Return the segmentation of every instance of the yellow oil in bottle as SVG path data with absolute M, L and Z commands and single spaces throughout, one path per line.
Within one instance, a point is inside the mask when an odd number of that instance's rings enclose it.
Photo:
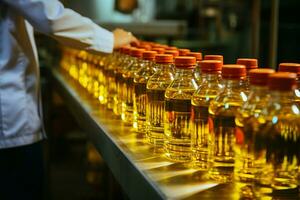
M 106 104 L 108 109 L 113 109 L 115 96 L 116 94 L 116 89 L 115 76 L 116 60 L 116 56 L 114 52 L 110 57 L 106 64 L 106 66 L 104 70 L 105 81 L 106 85 L 105 87 L 106 93 L 105 91 L 107 103 Z
M 234 173 L 235 155 L 234 146 L 236 142 L 236 133 L 235 116 L 238 110 L 247 99 L 247 97 L 244 92 L 245 88 L 244 80 L 246 76 L 246 70 L 245 66 L 241 65 L 224 65 L 222 68 L 222 75 L 224 86 L 224 88 L 216 97 L 210 104 L 209 109 L 209 120 L 211 140 L 211 144 L 209 148 L 209 173 L 211 178 L 218 181 L 223 182 L 229 182 L 233 181 L 234 177 Z
M 122 102 L 122 113 L 121 117 L 123 121 L 130 125 L 133 125 L 133 105 L 134 85 L 134 74 L 139 68 L 139 63 L 142 56 L 142 54 L 144 50 L 140 49 L 132 49 L 130 54 L 132 55 L 132 63 L 125 69 L 123 74 L 122 75 L 124 79 L 124 91 L 123 95 L 124 100 Z
M 165 138 L 164 143 L 165 155 L 171 160 L 181 162 L 191 161 L 191 135 L 190 130 L 191 108 L 191 99 L 193 94 L 198 87 L 196 81 L 194 80 L 193 69 L 196 63 L 196 59 L 193 57 L 179 57 L 181 56 L 175 58 L 176 72 L 175 78 L 166 90 L 165 95 L 165 107 L 164 126 L 164 130 Z
M 262 110 L 258 117 L 250 123 L 244 123 L 244 129 L 249 130 L 248 134 L 253 138 L 253 150 L 250 154 L 255 161 L 254 164 L 261 163 L 260 167 L 255 168 L 254 181 L 256 196 L 263 198 L 266 190 L 262 190 L 267 187 L 271 188 L 271 192 L 272 196 L 276 196 L 289 195 L 293 200 L 295 197 L 299 198 L 299 178 L 300 156 L 299 152 L 300 138 L 300 108 L 293 101 L 294 96 L 293 91 L 296 84 L 296 74 L 286 73 L 281 72 L 279 73 L 275 73 L 269 76 L 268 84 L 270 92 L 270 97 L 268 103 Z
M 174 75 L 173 56 L 164 54 L 157 54 L 155 60 L 156 58 L 156 67 L 158 70 L 149 80 L 147 83 L 147 90 L 146 88 L 147 98 L 146 120 L 147 138 L 149 143 L 159 148 L 163 146 L 164 136 L 164 107 L 165 93 L 166 89 L 174 79 Z
M 208 108 L 211 101 L 215 98 L 222 88 L 221 81 L 221 70 L 223 65 L 221 61 L 213 60 L 206 60 L 199 63 L 202 70 L 202 81 L 199 87 L 193 95 L 192 100 L 192 116 L 191 123 L 192 145 L 192 154 L 193 166 L 198 168 L 208 170 L 208 165 L 209 145 L 211 141 L 211 137 L 209 127 L 209 117 Z
M 98 90 L 99 96 L 98 98 L 101 105 L 102 105 L 106 104 L 107 101 L 106 96 L 106 88 L 105 90 L 106 81 L 104 71 L 104 67 L 106 60 L 106 55 L 105 57 L 104 55 L 100 57 L 97 65 L 98 71 L 98 79 L 99 85 Z
M 133 98 L 134 102 L 134 118 L 133 125 L 137 132 L 144 133 L 146 132 L 146 112 L 147 106 L 148 100 L 147 102 L 146 88 L 147 82 L 151 76 L 155 73 L 154 61 L 156 53 L 155 51 L 144 51 L 142 55 L 143 62 L 142 60 L 140 63 L 139 70 L 135 73 L 134 78 L 134 94 Z
M 256 172 L 262 168 L 265 164 L 260 159 L 256 160 L 253 156 L 254 146 L 253 138 L 253 134 L 258 126 L 258 119 L 262 111 L 267 105 L 269 101 L 269 92 L 267 86 L 268 76 L 276 71 L 269 69 L 253 69 L 248 72 L 249 81 L 250 85 L 250 93 L 247 102 L 245 102 L 238 112 L 235 120 L 237 128 L 236 134 L 235 155 L 236 153 L 235 170 L 235 178 L 236 180 L 249 185 L 252 184 L 255 179 Z

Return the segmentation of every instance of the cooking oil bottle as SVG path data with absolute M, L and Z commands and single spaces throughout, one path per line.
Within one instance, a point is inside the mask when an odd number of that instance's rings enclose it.
M 267 85 L 268 81 L 268 77 L 275 72 L 273 69 L 253 69 L 248 72 L 249 79 L 250 83 L 250 91 L 247 102 L 244 103 L 237 114 L 235 120 L 237 128 L 236 133 L 236 140 L 235 153 L 236 157 L 235 166 L 235 177 L 238 181 L 250 184 L 254 181 L 257 170 L 261 170 L 264 164 L 265 163 L 260 163 L 260 160 L 255 160 L 253 156 L 254 146 L 253 135 L 255 131 L 253 129 L 253 125 L 258 123 L 259 116 L 260 116 L 262 111 L 267 105 L 270 99 Z
M 121 116 L 123 121 L 130 125 L 133 125 L 133 101 L 134 81 L 133 83 L 134 77 L 134 73 L 138 71 L 140 67 L 140 63 L 142 60 L 142 53 L 146 50 L 142 49 L 139 49 L 135 48 L 130 50 L 130 53 L 132 62 L 125 69 L 123 74 L 122 75 L 124 79 L 124 91 L 122 105 L 122 114 Z
M 194 78 L 193 71 L 195 67 L 196 63 L 195 57 L 179 56 L 175 58 L 176 73 L 175 78 L 168 87 L 165 92 L 165 107 L 164 128 L 164 132 L 165 136 L 164 145 L 166 155 L 170 160 L 182 162 L 186 161 L 190 161 L 191 157 L 191 135 L 190 130 L 191 106 L 191 99 L 193 94 L 198 86 Z
M 290 194 L 290 195 L 294 194 L 297 198 L 290 198 L 295 199 L 299 198 L 299 178 L 300 156 L 299 150 L 300 140 L 300 107 L 293 101 L 294 95 L 294 90 L 296 86 L 296 74 L 285 72 L 279 72 L 269 75 L 268 85 L 270 93 L 270 97 L 268 103 L 264 109 L 262 110 L 255 123 L 250 124 L 250 127 L 253 131 L 253 144 L 254 148 L 251 156 L 259 163 L 263 163 L 262 167 L 257 170 L 255 176 L 255 190 L 258 197 L 264 196 L 264 190 L 260 188 L 269 186 L 272 190 L 272 195 L 278 196 Z
M 236 142 L 235 134 L 236 134 L 235 116 L 238 110 L 242 105 L 243 103 L 247 101 L 247 97 L 244 91 L 246 90 L 244 82 L 246 77 L 246 69 L 244 65 L 237 65 L 233 64 L 231 65 L 223 65 L 222 70 L 222 82 L 224 85 L 223 89 L 210 104 L 209 109 L 209 126 L 211 139 L 211 143 L 209 149 L 209 163 L 210 161 L 209 171 L 210 177 L 218 181 L 225 182 L 229 182 L 233 180 L 235 156 L 234 150 L 234 146 Z
M 138 71 L 134 74 L 134 92 L 133 96 L 134 110 L 134 118 L 133 125 L 137 132 L 144 133 L 145 133 L 146 129 L 145 130 L 146 124 L 146 108 L 147 104 L 146 85 L 148 80 L 155 72 L 154 62 L 155 56 L 157 53 L 154 51 L 144 51 L 142 54 L 142 60 L 139 67 Z
M 116 67 L 115 72 L 116 94 L 117 93 L 114 100 L 114 107 L 113 112 L 118 116 L 122 114 L 122 101 L 124 98 L 124 91 L 125 85 L 124 87 L 125 82 L 123 77 L 122 75 L 127 66 L 129 66 L 132 61 L 131 57 L 130 56 L 130 51 L 131 47 L 130 47 L 125 46 L 120 49 L 119 61 Z
M 200 66 L 202 70 L 202 82 L 199 87 L 193 95 L 191 103 L 192 103 L 191 133 L 192 147 L 192 158 L 194 166 L 203 169 L 208 169 L 208 151 L 210 140 L 211 142 L 209 128 L 208 108 L 211 102 L 221 90 L 222 86 L 220 82 L 221 78 L 222 62 L 217 60 L 205 60 L 200 62 Z
M 174 67 L 173 56 L 168 54 L 157 54 L 155 58 L 155 66 L 157 70 L 150 78 L 147 83 L 147 87 L 146 91 L 148 104 L 147 102 L 146 117 L 146 123 L 147 137 L 148 141 L 156 147 L 162 147 L 164 139 L 164 109 L 165 91 L 170 84 L 174 79 Z
M 106 95 L 105 97 L 107 101 L 106 105 L 108 109 L 112 110 L 114 106 L 115 96 L 117 95 L 116 88 L 116 84 L 115 79 L 116 75 L 115 72 L 118 60 L 117 61 L 118 56 L 117 52 L 113 52 L 108 58 L 106 64 L 106 65 L 104 68 L 104 73 L 106 86 L 105 88 L 106 90 L 105 95 Z
M 204 60 L 220 60 L 223 64 L 223 56 L 221 55 L 205 55 L 204 58 Z
M 247 74 L 246 78 L 246 82 L 245 85 L 246 83 L 247 92 L 249 92 L 250 87 L 249 74 L 248 72 L 253 69 L 257 69 L 258 67 L 258 60 L 253 58 L 238 58 L 236 62 L 236 64 L 244 65 L 246 68 Z
M 106 55 L 102 55 L 97 58 L 99 58 L 98 61 L 97 65 L 96 65 L 98 69 L 98 78 L 99 86 L 98 90 L 99 96 L 98 98 L 101 105 L 105 105 L 107 101 L 106 96 L 106 91 L 105 87 L 106 85 L 106 81 L 104 71 L 104 67 L 107 61 L 107 57 Z
M 179 51 L 177 50 L 167 50 L 163 53 L 165 54 L 169 54 L 173 56 L 173 60 L 175 60 L 175 57 L 179 56 Z
M 156 54 L 164 54 L 165 50 L 164 48 L 160 47 L 155 47 L 150 50 L 155 51 L 158 53 Z
M 187 56 L 191 56 L 196 58 L 196 69 L 195 67 L 194 72 L 195 80 L 196 80 L 198 85 L 200 85 L 201 81 L 202 83 L 201 76 L 200 62 L 202 59 L 202 53 L 198 52 L 191 52 L 187 54 Z
M 297 87 L 294 92 L 295 92 L 295 97 L 296 95 L 295 101 L 298 105 L 299 107 L 300 105 L 300 64 L 298 63 L 280 63 L 279 66 L 279 71 L 282 72 L 289 72 L 296 73 L 297 75 Z

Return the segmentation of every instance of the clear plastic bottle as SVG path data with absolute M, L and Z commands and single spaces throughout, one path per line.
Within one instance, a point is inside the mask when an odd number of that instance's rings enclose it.
M 209 149 L 209 157 L 210 167 L 209 171 L 210 177 L 216 180 L 223 182 L 229 182 L 233 180 L 235 156 L 234 150 L 234 146 L 236 142 L 235 135 L 236 128 L 235 121 L 235 116 L 238 110 L 247 99 L 245 92 L 246 88 L 244 82 L 246 78 L 246 69 L 244 65 L 237 65 L 234 64 L 230 65 L 223 65 L 222 70 L 222 83 L 224 84 L 224 88 L 216 97 L 210 104 L 209 109 L 209 120 L 211 139 L 211 143 Z
M 175 57 L 179 56 L 179 54 L 178 50 L 167 50 L 163 53 L 165 54 L 169 54 L 173 56 L 173 63 L 175 61 Z
M 193 71 L 195 67 L 196 63 L 196 59 L 193 57 L 181 56 L 177 56 L 175 60 L 176 71 L 175 78 L 166 90 L 165 95 L 165 107 L 164 128 L 164 132 L 165 136 L 164 145 L 166 155 L 170 160 L 182 162 L 191 160 L 191 135 L 190 130 L 191 106 L 191 99 L 193 94 L 198 86 L 194 78 Z
M 223 64 L 223 56 L 221 55 L 205 55 L 204 58 L 204 60 L 220 60 Z
M 133 83 L 134 77 L 134 73 L 138 71 L 140 67 L 140 63 L 142 60 L 142 53 L 146 50 L 142 49 L 139 49 L 135 48 L 130 50 L 131 60 L 131 61 L 127 67 L 126 66 L 122 75 L 124 79 L 124 89 L 122 105 L 122 114 L 121 116 L 123 121 L 129 124 L 129 125 L 133 125 L 133 101 L 134 81 Z
M 192 148 L 192 158 L 194 166 L 203 169 L 208 169 L 208 151 L 210 140 L 210 136 L 208 120 L 208 108 L 211 102 L 217 95 L 221 91 L 222 87 L 221 82 L 220 84 L 221 78 L 222 62 L 217 60 L 205 60 L 200 62 L 200 66 L 202 69 L 202 82 L 199 87 L 193 95 L 192 100 L 192 116 L 191 120 Z
M 104 68 L 105 86 L 105 93 L 106 105 L 108 109 L 112 110 L 114 106 L 114 100 L 116 93 L 115 73 L 115 72 L 117 64 L 117 54 L 118 53 L 114 52 L 113 53 L 107 56 L 107 60 L 105 65 Z
M 147 103 L 146 87 L 148 79 L 155 73 L 156 69 L 154 65 L 155 55 L 158 54 L 154 51 L 144 51 L 142 55 L 142 60 L 140 63 L 139 69 L 134 75 L 134 93 L 133 97 L 134 107 L 134 120 L 133 125 L 137 132 L 144 133 L 145 133 L 146 129 L 146 108 L 148 101 Z
M 297 87 L 294 92 L 295 92 L 295 97 L 296 95 L 295 101 L 298 105 L 299 107 L 300 105 L 300 63 L 280 63 L 279 66 L 279 71 L 282 72 L 287 72 L 296 73 L 297 75 Z
M 147 84 L 147 99 L 148 103 L 147 104 L 146 115 L 147 137 L 150 143 L 157 147 L 162 147 L 164 139 L 164 109 L 165 91 L 170 84 L 174 79 L 174 64 L 172 55 L 164 54 L 157 54 L 155 58 L 155 62 L 156 62 L 155 66 L 157 70 L 149 80 Z
M 155 51 L 158 53 L 156 54 L 164 54 L 165 50 L 164 48 L 159 47 L 155 47 L 150 50 Z
M 198 85 L 200 85 L 201 81 L 202 83 L 201 77 L 201 73 L 200 62 L 202 59 L 202 53 L 198 52 L 191 52 L 187 54 L 187 56 L 191 56 L 196 58 L 196 62 L 197 64 L 195 70 L 194 68 L 194 72 L 195 80 L 196 80 Z
M 246 80 L 246 85 L 247 91 L 249 94 L 250 84 L 249 75 L 249 71 L 253 69 L 257 69 L 258 67 L 258 60 L 253 58 L 238 58 L 236 64 L 244 65 L 246 68 L 247 73 Z
M 294 90 L 296 86 L 296 74 L 285 72 L 278 72 L 269 76 L 268 85 L 270 93 L 270 97 L 268 103 L 258 116 L 256 122 L 251 124 L 250 129 L 253 130 L 253 144 L 254 148 L 252 156 L 258 163 L 263 163 L 262 168 L 257 169 L 255 176 L 255 186 L 256 196 L 260 197 L 264 196 L 264 190 L 261 189 L 262 186 L 272 188 L 272 195 L 279 196 L 288 194 L 291 199 L 299 199 L 299 178 L 300 156 L 299 150 L 300 142 L 300 107 L 293 101 L 294 95 Z
M 250 83 L 250 93 L 248 99 L 240 109 L 236 116 L 235 122 L 237 127 L 236 136 L 236 141 L 235 152 L 236 156 L 235 167 L 235 177 L 238 181 L 250 184 L 254 181 L 256 171 L 263 167 L 264 163 L 260 163 L 255 160 L 253 156 L 254 146 L 253 140 L 253 136 L 254 130 L 252 130 L 252 124 L 258 123 L 258 118 L 263 110 L 267 105 L 269 101 L 269 91 L 267 85 L 268 81 L 268 77 L 275 72 L 273 69 L 253 69 L 248 72 L 249 79 Z
M 125 82 L 122 74 L 123 74 L 126 67 L 129 66 L 131 61 L 130 56 L 130 51 L 131 47 L 123 46 L 120 51 L 119 62 L 117 66 L 116 67 L 115 74 L 116 88 L 116 92 L 117 94 L 114 101 L 114 108 L 113 110 L 116 115 L 121 115 L 122 113 L 122 101 L 124 98 L 124 91 L 125 85 L 124 87 Z

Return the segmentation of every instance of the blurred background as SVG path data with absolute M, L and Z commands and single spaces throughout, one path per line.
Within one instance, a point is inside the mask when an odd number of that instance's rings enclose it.
M 300 4 L 299 0 L 204 0 L 62 0 L 63 4 L 90 18 L 100 25 L 110 30 L 119 27 L 129 30 L 139 38 L 144 40 L 158 42 L 181 48 L 186 48 L 206 54 L 223 54 L 225 63 L 235 63 L 236 59 L 241 57 L 258 58 L 260 67 L 276 68 L 279 62 L 300 62 L 300 53 L 299 49 L 300 41 L 300 14 L 299 10 Z M 52 87 L 47 76 L 47 71 L 42 68 L 57 66 L 60 58 L 60 52 L 57 43 L 45 36 L 38 34 L 37 38 L 41 67 L 44 104 L 46 126 L 49 137 L 46 154 L 47 158 L 49 194 L 48 199 L 79 199 L 127 199 L 126 195 L 123 193 L 92 144 L 88 143 L 85 135 L 75 121 L 58 95 L 46 92 Z

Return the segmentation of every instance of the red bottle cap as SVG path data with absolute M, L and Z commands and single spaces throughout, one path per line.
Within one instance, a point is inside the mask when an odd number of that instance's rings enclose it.
M 169 46 L 164 49 L 168 50 L 178 50 L 178 48 L 173 46 Z
M 163 54 L 165 51 L 165 49 L 161 47 L 155 47 L 151 49 L 153 50 L 151 51 L 155 51 L 159 54 Z
M 148 51 L 151 50 L 151 46 L 148 44 L 141 44 L 137 47 L 143 49 L 144 49 Z
M 245 77 L 246 75 L 246 69 L 244 65 L 232 64 L 228 64 L 230 65 L 223 65 L 222 70 L 222 78 L 225 79 L 240 79 Z
M 192 56 L 196 58 L 196 61 L 201 61 L 202 59 L 202 53 L 198 52 L 191 52 L 186 55 L 188 56 Z
M 144 51 L 142 54 L 142 58 L 145 60 L 152 60 L 152 62 L 155 58 L 155 55 L 158 53 L 155 51 Z
M 189 52 L 190 54 L 190 50 L 188 49 L 181 49 L 177 50 L 179 51 L 179 56 L 186 56 Z
M 196 58 L 195 57 L 187 56 L 177 56 L 175 59 L 175 64 L 176 68 L 191 69 L 195 68 L 196 60 Z
M 258 61 L 257 59 L 249 58 L 241 58 L 237 59 L 236 65 L 237 64 L 241 65 L 245 65 L 245 66 L 247 70 L 254 69 L 258 68 Z
M 169 54 L 173 55 L 174 58 L 178 56 L 179 56 L 179 54 L 178 50 L 167 50 L 163 53 L 165 54 Z
M 131 56 L 141 58 L 142 57 L 142 53 L 146 50 L 145 49 L 141 49 L 133 48 L 135 49 L 131 49 L 130 54 Z
M 172 63 L 174 62 L 173 57 L 171 54 L 156 54 L 155 58 L 155 62 L 160 64 L 164 64 L 165 62 L 165 64 Z
M 296 80 L 297 76 L 295 73 L 285 72 L 278 72 L 270 75 L 268 79 L 268 86 L 270 90 L 288 91 L 295 89 L 297 85 Z
M 279 66 L 279 71 L 282 72 L 289 72 L 296 73 L 299 78 L 300 76 L 300 64 L 298 63 L 280 63 Z
M 131 51 L 134 49 L 137 49 L 134 47 L 130 47 L 129 49 L 125 49 L 124 52 L 125 54 L 130 55 L 131 55 Z
M 121 48 L 121 53 L 125 54 L 129 54 L 130 52 L 130 48 L 132 47 L 124 46 L 122 47 Z
M 249 72 L 250 83 L 251 85 L 266 86 L 268 82 L 268 78 L 271 74 L 275 73 L 275 70 L 271 69 L 264 68 L 266 69 L 260 68 L 262 69 L 251 69 Z
M 219 60 L 223 62 L 223 56 L 221 55 L 205 55 L 204 58 L 204 60 Z
M 221 72 L 223 64 L 222 61 L 216 60 L 203 60 L 199 62 L 200 68 L 203 74 L 204 73 L 217 73 Z

